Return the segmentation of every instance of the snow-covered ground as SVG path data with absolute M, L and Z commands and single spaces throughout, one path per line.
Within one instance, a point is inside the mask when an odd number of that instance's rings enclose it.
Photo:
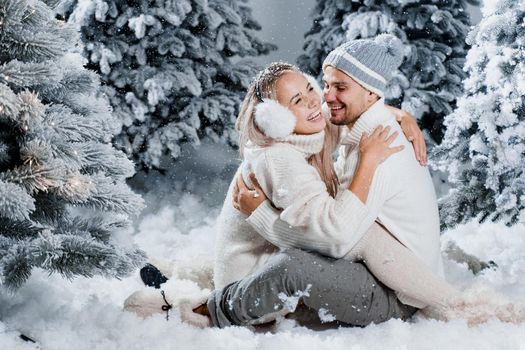
M 168 322 L 160 315 L 144 320 L 122 310 L 123 299 L 133 291 L 141 287 L 138 274 L 120 281 L 101 278 L 65 280 L 56 275 L 49 276 L 44 272 L 36 270 L 27 284 L 15 296 L 0 294 L 0 349 L 73 349 L 77 350 L 92 349 L 307 349 L 516 349 L 525 349 L 525 325 L 510 325 L 495 321 L 473 328 L 460 321 L 446 323 L 418 318 L 409 323 L 396 320 L 363 328 L 344 328 L 321 331 L 315 331 L 294 325 L 294 321 L 285 320 L 274 333 L 257 333 L 238 327 L 223 329 L 197 329 L 180 322 L 175 312 Z M 183 194 L 172 204 L 143 217 L 139 223 L 135 241 L 150 254 L 183 262 L 211 260 L 215 232 L 213 228 L 218 211 L 218 207 L 211 207 L 195 195 Z M 484 224 L 470 223 L 444 235 L 443 240 L 454 239 L 469 252 L 486 259 L 492 259 L 499 265 L 499 269 L 487 271 L 476 278 L 463 266 L 446 261 L 447 278 L 456 285 L 464 286 L 480 280 L 518 302 L 525 302 L 525 226 L 520 225 L 509 228 L 496 224 Z M 19 331 L 37 340 L 38 344 L 27 343 L 19 339 Z
M 172 312 L 168 323 L 162 314 L 144 320 L 122 310 L 123 301 L 132 292 L 142 287 L 138 273 L 123 280 L 110 280 L 99 277 L 90 279 L 78 278 L 72 281 L 36 269 L 28 282 L 14 295 L 0 294 L 0 350 L 37 349 L 53 350 L 170 349 L 273 349 L 328 349 L 332 350 L 389 349 L 525 349 L 525 325 L 512 325 L 494 321 L 471 329 L 462 320 L 447 323 L 419 318 L 409 322 L 394 320 L 364 328 L 345 328 L 317 331 L 298 326 L 291 320 L 284 320 L 273 333 L 255 332 L 237 326 L 225 329 L 197 329 L 181 323 L 176 313 Z M 165 176 L 136 177 L 134 185 L 143 187 L 148 207 L 136 225 L 135 242 L 151 256 L 177 261 L 181 264 L 211 264 L 215 233 L 214 225 L 229 179 L 236 167 L 236 155 L 219 152 L 216 146 L 204 144 L 197 153 L 190 154 L 178 167 L 179 171 L 172 170 Z M 461 288 L 476 282 L 485 283 L 517 302 L 525 303 L 525 224 L 517 225 L 511 228 L 492 223 L 480 224 L 473 222 L 443 234 L 443 243 L 452 238 L 468 252 L 487 260 L 494 260 L 499 267 L 474 277 L 466 267 L 445 260 L 447 279 Z M 22 341 L 19 337 L 20 332 L 36 340 L 37 344 Z M 181 287 L 190 290 L 196 286 L 191 283 L 180 281 Z

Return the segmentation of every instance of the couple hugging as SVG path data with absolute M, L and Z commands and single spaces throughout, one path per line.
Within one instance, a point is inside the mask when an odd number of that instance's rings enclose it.
M 148 287 L 134 293 L 125 301 L 125 308 L 144 316 L 176 308 L 185 322 L 202 327 L 250 326 L 270 321 L 281 315 L 292 314 L 297 306 L 317 311 L 321 319 L 337 321 L 339 325 L 362 326 L 394 318 L 407 319 L 420 309 L 424 315 L 445 320 L 463 317 L 470 324 L 478 324 L 494 316 L 505 322 L 523 322 L 525 315 L 520 307 L 490 294 L 473 296 L 448 284 L 443 277 L 437 202 L 429 171 L 425 166 L 425 148 L 415 119 L 384 103 L 385 87 L 392 74 L 403 62 L 402 43 L 393 35 L 381 35 L 373 39 L 349 41 L 330 52 L 323 63 L 324 87 L 322 92 L 314 80 L 292 65 L 284 63 L 272 63 L 257 76 L 249 88 L 240 110 L 236 126 L 240 136 L 240 152 L 243 160 L 231 184 L 219 218 L 213 278 L 214 290 L 183 298 L 166 283 L 161 290 Z M 172 274 L 149 265 L 140 272 L 145 284 L 157 286 Z M 412 146 L 405 135 L 417 135 Z M 340 152 L 334 165 L 332 156 L 338 147 Z

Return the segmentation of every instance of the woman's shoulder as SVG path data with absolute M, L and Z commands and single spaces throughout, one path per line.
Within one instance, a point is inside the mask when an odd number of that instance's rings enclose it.
M 292 146 L 285 143 L 275 143 L 271 145 L 263 147 L 245 150 L 244 155 L 244 163 L 249 167 L 253 169 L 260 169 L 270 167 L 287 167 L 285 168 L 296 166 L 299 164 L 307 164 L 307 161 L 304 157 L 304 155 Z
M 307 163 L 304 154 L 294 146 L 285 142 L 276 142 L 270 146 L 265 148 L 264 154 L 266 159 L 293 162 Z
M 263 172 L 263 173 L 276 171 L 280 173 L 287 173 L 310 166 L 303 154 L 291 145 L 284 143 L 276 143 L 272 145 L 262 148 L 256 150 L 252 150 L 249 154 L 245 152 L 245 160 L 256 173 Z
M 304 155 L 292 145 L 288 143 L 284 142 L 276 142 L 268 146 L 245 149 L 245 157 L 254 158 L 266 157 L 285 158 L 298 158 L 304 159 Z

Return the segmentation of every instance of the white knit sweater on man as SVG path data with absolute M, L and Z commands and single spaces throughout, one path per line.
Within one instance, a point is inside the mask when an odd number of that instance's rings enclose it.
M 404 144 L 404 150 L 391 156 L 378 167 L 373 179 L 365 207 L 360 207 L 356 203 L 352 204 L 355 209 L 345 213 L 346 226 L 333 231 L 338 234 L 331 234 L 315 222 L 328 220 L 337 223 L 342 219 L 332 216 L 324 217 L 325 213 L 317 210 L 309 210 L 303 211 L 298 208 L 292 213 L 281 212 L 272 207 L 268 200 L 259 206 L 247 220 L 261 235 L 279 247 L 297 247 L 322 253 L 337 258 L 343 257 L 353 259 L 352 249 L 376 219 L 379 222 L 438 276 L 443 276 L 443 268 L 440 251 L 438 207 L 432 181 L 427 168 L 420 166 L 416 160 L 413 148 L 406 139 L 394 117 L 384 106 L 384 100 L 380 99 L 362 114 L 350 130 L 343 132 L 336 170 L 341 181 L 340 194 L 344 197 L 349 197 L 351 192 L 347 191 L 357 167 L 359 159 L 358 145 L 363 132 L 371 133 L 378 125 L 391 126 L 392 131 L 400 131 L 392 146 Z M 303 179 L 298 178 L 294 183 L 294 188 L 302 194 Z M 416 306 L 423 306 L 400 295 L 400 300 Z M 304 227 L 298 227 L 294 214 L 301 223 L 309 223 L 307 231 Z M 290 172 L 296 176 L 298 170 L 291 168 Z M 303 217 L 309 216 L 309 220 Z
M 324 140 L 324 131 L 311 135 L 291 135 L 267 147 L 248 146 L 245 150 L 245 158 L 237 173 L 241 173 L 248 184 L 248 172 L 253 171 L 264 191 L 276 207 L 283 210 L 277 214 L 271 210 L 272 217 L 263 216 L 265 223 L 271 225 L 270 220 L 281 220 L 287 228 L 294 227 L 296 235 L 301 237 L 300 247 L 315 247 L 324 252 L 334 251 L 341 256 L 345 252 L 338 247 L 353 246 L 361 237 L 354 236 L 348 245 L 349 232 L 360 231 L 360 224 L 370 215 L 364 204 L 351 191 L 341 191 L 335 199 L 329 196 L 325 185 L 316 169 L 308 163 L 307 159 L 321 150 Z M 233 208 L 231 194 L 233 186 L 232 181 L 218 221 L 218 236 L 216 241 L 214 275 L 215 288 L 220 288 L 253 272 L 265 262 L 273 254 L 279 249 L 264 238 L 246 221 L 246 217 Z M 281 231 L 277 236 L 281 233 L 286 240 L 287 232 Z M 307 232 L 316 233 L 310 237 Z

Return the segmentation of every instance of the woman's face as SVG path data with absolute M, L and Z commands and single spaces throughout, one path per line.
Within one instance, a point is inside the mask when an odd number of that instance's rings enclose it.
M 324 129 L 326 125 L 326 121 L 321 112 L 321 102 L 320 97 L 315 91 L 311 85 L 301 73 L 295 72 L 289 72 L 280 77 L 276 84 L 276 93 L 278 102 L 289 109 L 295 115 L 297 122 L 293 133 L 307 135 L 317 133 Z

